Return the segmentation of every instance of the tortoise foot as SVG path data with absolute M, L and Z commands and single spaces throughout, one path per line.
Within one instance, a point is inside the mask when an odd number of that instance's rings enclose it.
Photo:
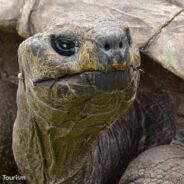
M 183 184 L 184 182 L 184 148 L 176 145 L 162 145 L 164 146 L 160 146 L 153 148 L 152 148 L 144 152 L 134 160 L 129 165 L 120 181 L 120 184 Z

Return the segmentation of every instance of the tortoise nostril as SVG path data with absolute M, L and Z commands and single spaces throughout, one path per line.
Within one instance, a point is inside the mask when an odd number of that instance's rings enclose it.
M 105 44 L 104 47 L 104 49 L 108 51 L 109 49 L 110 51 L 111 47 L 109 44 Z
M 122 48 L 123 47 L 123 43 L 121 41 L 119 44 L 119 48 Z

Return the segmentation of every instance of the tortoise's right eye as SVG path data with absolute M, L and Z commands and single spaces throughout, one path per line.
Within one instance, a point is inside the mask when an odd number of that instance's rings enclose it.
M 63 56 L 68 56 L 68 57 L 73 55 L 73 53 L 74 55 L 76 51 L 78 46 L 78 42 L 76 40 L 68 39 L 70 38 L 65 38 L 60 36 L 58 37 L 52 36 L 51 39 L 51 45 L 56 52 Z

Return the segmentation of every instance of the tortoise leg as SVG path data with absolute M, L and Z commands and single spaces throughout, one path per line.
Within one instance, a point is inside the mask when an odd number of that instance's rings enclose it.
M 134 160 L 133 160 L 127 168 L 122 178 L 121 179 L 119 184 L 183 184 L 184 182 L 184 147 L 177 145 L 161 145 L 163 146 L 158 146 L 150 149 L 144 152 L 140 155 Z
M 17 85 L 7 81 L 0 80 L 0 175 L 13 175 L 17 174 L 17 169 L 16 164 L 14 160 L 12 149 L 12 132 L 13 126 L 16 116 L 16 109 L 17 111 L 16 102 L 16 97 Z

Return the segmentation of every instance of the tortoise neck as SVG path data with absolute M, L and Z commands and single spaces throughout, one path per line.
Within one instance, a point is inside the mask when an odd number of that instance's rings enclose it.
M 37 140 L 37 144 L 43 145 L 41 149 L 42 158 L 44 158 L 44 178 L 46 178 L 47 183 L 51 182 L 56 181 L 56 183 L 69 183 L 74 184 L 81 180 L 85 181 L 84 180 L 88 171 L 88 166 L 89 164 L 92 147 L 96 145 L 97 141 L 97 135 L 92 135 L 87 137 L 85 136 L 72 137 L 68 136 L 62 137 L 61 133 L 61 128 L 59 127 L 46 126 L 44 121 L 37 117 L 33 116 L 30 122 L 33 123 L 33 128 L 35 131 L 35 136 L 40 137 Z

